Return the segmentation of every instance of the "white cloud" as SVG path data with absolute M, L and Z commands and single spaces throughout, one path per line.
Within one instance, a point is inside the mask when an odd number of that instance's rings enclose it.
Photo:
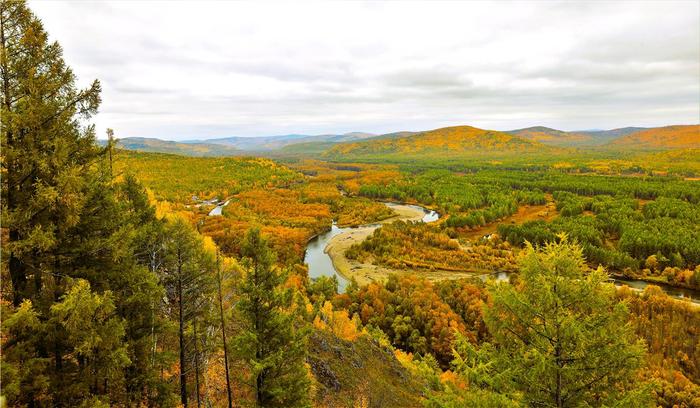
M 65 57 L 83 83 L 99 77 L 104 88 L 101 112 L 95 119 L 99 130 L 112 126 L 119 137 L 139 136 L 181 139 L 296 133 L 316 134 L 329 132 L 419 130 L 458 123 L 503 130 L 540 124 L 565 129 L 647 126 L 700 122 L 700 4 L 696 1 L 570 3 L 566 2 L 366 2 L 202 2 L 122 1 L 100 2 L 34 0 L 30 5 L 65 50 Z

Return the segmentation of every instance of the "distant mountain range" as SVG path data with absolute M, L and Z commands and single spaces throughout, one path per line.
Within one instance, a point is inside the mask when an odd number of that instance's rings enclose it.
M 232 146 L 223 145 L 203 142 L 191 143 L 168 141 L 152 138 L 129 137 L 129 138 L 118 139 L 117 143 L 117 147 L 121 149 L 149 152 L 168 153 L 191 156 L 230 156 L 243 154 L 242 151 Z M 101 140 L 100 142 L 104 145 L 107 141 Z
M 344 134 L 310 135 L 295 134 L 275 136 L 251 137 L 233 137 L 214 139 L 190 141 L 181 142 L 188 144 L 196 144 L 200 143 L 213 144 L 235 147 L 236 149 L 252 151 L 262 151 L 277 150 L 292 145 L 306 143 L 339 143 L 360 140 L 376 136 L 375 134 L 360 132 L 352 132 Z
M 235 137 L 177 142 L 148 138 L 131 137 L 118 140 L 118 147 L 129 150 L 169 153 L 193 156 L 226 156 L 260 154 L 267 155 L 304 154 L 331 157 L 342 155 L 366 155 L 399 153 L 404 154 L 438 153 L 452 155 L 468 152 L 476 153 L 513 152 L 538 152 L 561 148 L 592 148 L 638 150 L 663 150 L 685 148 L 700 148 L 700 125 L 678 125 L 654 128 L 628 127 L 610 130 L 565 131 L 539 126 L 501 132 L 466 126 L 457 126 L 419 132 L 402 131 L 380 135 L 361 132 L 341 134 L 313 135 L 292 134 L 288 135 L 257 137 Z

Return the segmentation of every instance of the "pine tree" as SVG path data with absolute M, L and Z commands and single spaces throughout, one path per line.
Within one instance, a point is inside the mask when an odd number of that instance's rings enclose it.
M 485 309 L 485 321 L 495 340 L 495 363 L 499 368 L 498 376 L 510 378 L 514 390 L 522 392 L 528 405 L 557 407 L 592 406 L 644 406 L 646 397 L 636 381 L 637 369 L 641 366 L 644 356 L 643 343 L 635 342 L 632 328 L 629 323 L 626 304 L 616 301 L 614 285 L 606 283 L 608 276 L 601 268 L 591 271 L 587 267 L 580 247 L 561 237 L 561 243 L 550 243 L 541 248 L 528 247 L 520 264 L 519 285 L 501 283 L 491 287 L 492 304 Z
M 162 298 L 162 290 L 155 275 L 134 253 L 141 230 L 159 225 L 142 189 L 132 178 L 118 184 L 113 182 L 106 151 L 95 144 L 94 127 L 86 124 L 100 103 L 100 85 L 97 80 L 87 89 L 77 90 L 73 73 L 63 60 L 59 43 L 50 43 L 41 23 L 22 1 L 1 0 L 0 5 L 0 139 L 2 145 L 2 227 L 8 230 L 7 240 L 3 239 L 2 273 L 8 273 L 12 287 L 12 307 L 5 316 L 26 316 L 38 324 L 23 325 L 12 333 L 3 347 L 2 370 L 15 370 L 22 379 L 14 399 L 7 399 L 11 405 L 48 406 L 78 406 L 82 400 L 120 404 L 148 402 L 162 406 L 170 406 L 168 386 L 159 378 L 150 339 L 163 328 L 161 315 L 142 312 Z M 111 359 L 83 352 L 82 343 L 74 341 L 86 327 L 57 318 L 56 314 L 75 295 L 75 281 L 88 283 L 80 287 L 80 298 L 98 301 L 109 308 L 122 329 L 111 331 L 109 341 L 127 357 Z M 101 307 L 81 310 L 97 321 Z M 94 372 L 86 375 L 86 368 Z
M 161 406 L 173 406 L 170 387 L 161 376 L 161 369 L 170 366 L 167 350 L 160 350 L 157 346 L 158 339 L 168 333 L 168 323 L 160 305 L 165 292 L 159 281 L 158 274 L 163 261 L 159 256 L 163 254 L 164 223 L 156 218 L 154 208 L 149 204 L 145 190 L 132 176 L 127 175 L 122 183 L 117 185 L 116 192 L 121 204 L 120 216 L 117 220 L 129 234 L 125 240 L 129 245 L 125 258 L 111 280 L 115 292 L 119 314 L 126 319 L 126 339 L 131 363 L 125 370 L 127 400 L 134 404 L 145 401 L 152 405 Z M 155 251 L 155 258 L 147 251 L 155 247 L 160 249 Z
M 183 219 L 175 218 L 166 225 L 165 238 L 166 259 L 163 270 L 164 275 L 163 280 L 169 298 L 175 305 L 175 310 L 171 310 L 171 315 L 177 316 L 178 324 L 179 358 L 180 398 L 182 405 L 188 407 L 189 393 L 187 385 L 189 372 L 188 363 L 192 357 L 196 357 L 195 349 L 187 346 L 199 340 L 190 330 L 196 318 L 204 315 L 206 311 L 213 310 L 211 304 L 213 300 L 214 286 L 213 273 L 213 261 L 212 256 L 204 251 L 201 236 L 189 225 Z
M 13 289 L 13 303 L 16 307 L 25 299 L 34 297 L 42 290 L 49 266 L 60 261 L 57 247 L 62 235 L 77 225 L 85 205 L 85 176 L 92 171 L 92 166 L 102 155 L 102 151 L 96 146 L 93 126 L 82 126 L 81 121 L 96 113 L 100 100 L 100 82 L 95 80 L 88 89 L 80 90 L 75 87 L 75 76 L 62 58 L 62 50 L 58 43 L 50 43 L 41 23 L 26 6 L 24 2 L 3 0 L 0 4 L 0 40 L 1 106 L 2 130 L 1 134 L 3 175 L 2 179 L 3 227 L 8 229 L 8 243 L 4 247 Z
M 306 331 L 300 328 L 296 316 L 289 312 L 293 301 L 292 290 L 283 288 L 286 275 L 274 267 L 275 257 L 268 247 L 266 240 L 262 238 L 258 229 L 252 229 L 247 233 L 241 250 L 246 275 L 239 287 L 240 299 L 237 304 L 237 311 L 243 326 L 243 332 L 233 340 L 235 350 L 249 363 L 250 375 L 245 382 L 252 387 L 257 407 L 295 407 L 310 406 L 309 397 L 309 382 L 304 364 L 306 349 Z
M 216 277 L 217 285 L 217 296 L 219 317 L 221 329 L 224 364 L 227 394 L 227 404 L 228 408 L 232 408 L 232 390 L 231 386 L 229 364 L 228 347 L 226 335 L 226 327 L 227 327 L 224 313 L 223 298 L 223 293 L 222 289 L 223 281 L 221 269 L 220 257 L 217 250 L 216 259 L 216 263 L 217 273 Z
M 54 391 L 54 393 L 66 393 L 66 400 L 72 400 L 72 396 L 109 395 L 109 388 L 122 385 L 123 369 L 130 364 L 126 343 L 122 341 L 125 335 L 125 321 L 117 315 L 113 294 L 109 291 L 99 294 L 93 293 L 87 281 L 80 279 L 73 282 L 68 292 L 55 304 L 51 307 L 47 330 L 49 336 L 65 333 L 65 343 L 75 356 L 75 361 L 66 361 L 66 364 L 77 364 L 76 369 L 71 371 L 71 382 L 67 382 L 63 389 Z

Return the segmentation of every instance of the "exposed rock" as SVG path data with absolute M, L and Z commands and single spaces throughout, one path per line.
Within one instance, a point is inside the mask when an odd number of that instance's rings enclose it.
M 312 356 L 308 356 L 307 361 L 311 368 L 312 372 L 319 382 L 326 387 L 335 391 L 340 391 L 341 385 L 337 377 L 328 364 L 328 363 L 320 359 L 318 359 Z

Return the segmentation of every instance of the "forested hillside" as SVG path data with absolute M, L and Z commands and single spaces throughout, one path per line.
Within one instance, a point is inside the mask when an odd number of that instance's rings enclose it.
M 504 153 L 542 151 L 550 149 L 542 144 L 500 132 L 480 129 L 468 126 L 457 126 L 392 137 L 381 137 L 354 143 L 344 143 L 333 147 L 326 152 L 326 157 L 382 155 L 401 154 L 405 156 L 425 154 L 454 156 L 484 153 Z
M 640 149 L 654 149 L 658 150 L 669 149 L 686 149 L 691 148 L 696 149 L 700 148 L 700 125 L 680 125 L 649 129 L 632 133 L 615 140 L 610 143 L 611 147 L 619 148 Z
M 376 136 L 370 133 L 360 132 L 349 132 L 351 133 L 339 134 L 315 135 L 303 135 L 297 134 L 274 136 L 248 137 L 233 137 L 212 139 L 203 141 L 193 142 L 190 141 L 186 143 L 201 143 L 214 144 L 252 152 L 262 152 L 279 150 L 297 145 L 316 144 L 328 144 L 360 140 Z
M 267 159 L 250 157 L 238 158 L 197 158 L 155 153 L 143 153 L 114 150 L 113 155 L 115 176 L 119 177 L 128 174 L 137 174 L 140 180 L 154 193 L 155 200 L 184 203 L 192 200 L 193 195 L 202 200 L 217 198 L 222 199 L 240 192 L 256 187 L 260 188 L 286 186 L 301 181 L 301 174 Z
M 542 143 L 558 146 L 581 147 L 590 147 L 604 145 L 613 141 L 638 132 L 648 130 L 647 128 L 635 127 L 628 127 L 609 130 L 566 131 L 558 130 L 541 126 L 527 128 L 508 131 L 506 133 L 513 134 L 531 140 L 538 141 Z
M 508 131 L 506 133 L 512 134 L 526 139 L 546 144 L 558 146 L 569 146 L 592 145 L 600 143 L 591 136 L 592 135 L 576 132 L 567 132 L 540 126 Z
M 590 148 L 603 145 L 610 149 L 653 150 L 699 148 L 700 144 L 700 125 L 688 125 L 686 126 L 672 126 L 648 129 L 631 127 L 604 131 L 591 131 L 567 132 L 540 126 L 520 129 L 504 132 L 491 131 L 465 126 L 458 126 L 422 132 L 381 136 L 358 142 L 348 142 L 333 146 L 326 153 L 327 157 L 338 159 L 344 156 L 367 157 L 382 155 L 388 156 L 401 153 L 403 157 L 422 154 L 438 158 L 438 153 L 443 157 L 475 156 L 487 154 L 512 153 L 521 152 L 534 153 L 555 152 L 559 155 L 566 154 L 565 150 L 557 150 L 553 147 L 567 147 Z
M 181 143 L 151 138 L 130 137 L 118 139 L 116 146 L 123 149 L 137 151 L 178 154 L 188 156 L 233 156 L 240 155 L 243 153 L 234 147 L 209 143 Z

